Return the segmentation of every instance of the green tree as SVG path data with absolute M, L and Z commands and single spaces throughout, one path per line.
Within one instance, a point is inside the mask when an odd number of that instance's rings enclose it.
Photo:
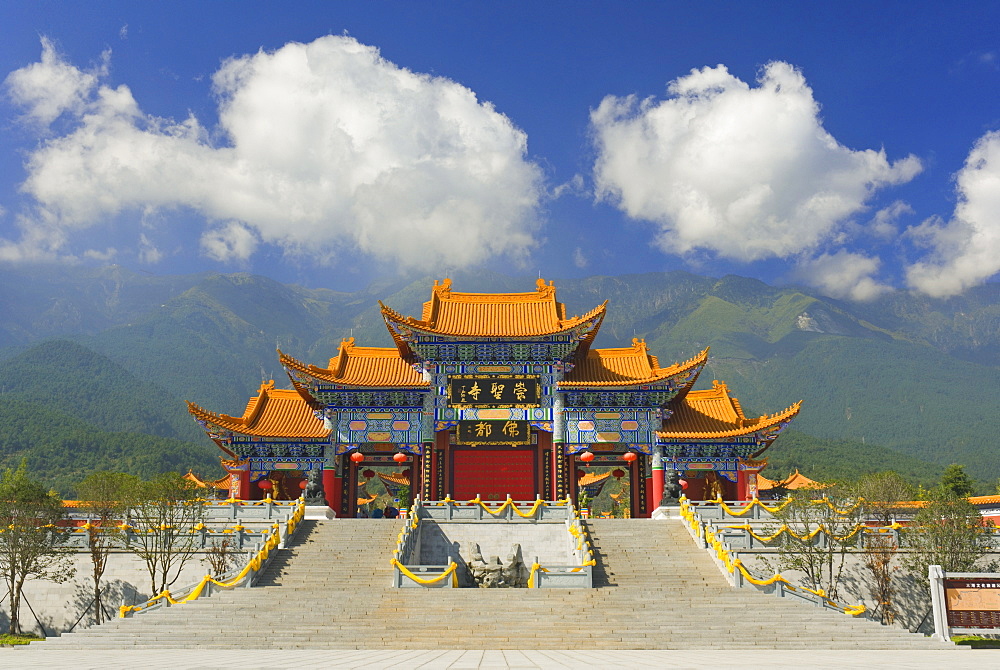
M 93 605 L 94 609 L 95 623 L 100 624 L 104 619 L 104 612 L 101 583 L 112 547 L 118 543 L 123 532 L 117 522 L 122 521 L 127 510 L 134 500 L 142 481 L 136 476 L 120 472 L 98 471 L 90 474 L 76 487 L 82 503 L 82 507 L 90 516 L 87 526 L 88 536 L 88 546 L 92 563 L 92 572 L 94 595 Z
M 901 508 L 900 503 L 914 500 L 917 494 L 916 488 L 900 475 L 893 471 L 886 471 L 863 475 L 853 487 L 853 494 L 862 501 L 863 507 L 868 517 L 875 520 L 883 526 L 890 525 Z
M 966 498 L 972 495 L 975 489 L 975 484 L 973 480 L 965 471 L 963 465 L 957 464 L 951 464 L 945 468 L 939 483 L 939 488 L 948 496 Z
M 948 495 L 945 491 L 939 491 L 916 515 L 905 533 L 906 542 L 911 550 L 904 560 L 905 567 L 920 579 L 927 582 L 929 565 L 940 565 L 945 572 L 970 572 L 989 549 L 988 538 L 981 514 L 966 498 Z
M 151 596 L 158 595 L 174 583 L 187 563 L 199 548 L 198 536 L 191 530 L 204 517 L 204 502 L 199 497 L 198 487 L 175 472 L 160 474 L 140 485 L 135 499 L 128 512 L 128 521 L 135 531 L 129 545 L 130 550 L 144 561 L 150 578 Z
M 29 578 L 62 582 L 72 577 L 73 569 L 62 547 L 64 536 L 53 529 L 64 516 L 62 500 L 27 475 L 25 462 L 15 469 L 5 469 L 0 479 L 0 544 L 0 570 L 8 588 L 10 603 L 9 634 L 21 634 L 20 607 L 24 582 Z

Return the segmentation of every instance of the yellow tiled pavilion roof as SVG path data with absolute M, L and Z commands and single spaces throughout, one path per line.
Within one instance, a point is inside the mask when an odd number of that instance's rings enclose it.
M 430 301 L 424 303 L 421 320 L 401 315 L 380 302 L 384 319 L 426 332 L 444 335 L 471 337 L 532 337 L 555 334 L 569 330 L 596 317 L 604 318 L 607 301 L 586 314 L 567 318 L 564 304 L 556 301 L 555 285 L 538 278 L 536 291 L 527 293 L 460 293 L 451 291 L 451 280 L 446 278 L 440 284 L 435 280 Z M 596 334 L 596 327 L 590 334 L 588 340 Z
M 326 438 L 330 431 L 324 427 L 322 421 L 315 416 L 313 406 L 295 389 L 275 389 L 273 380 L 262 384 L 257 395 L 250 399 L 242 417 L 211 413 L 188 401 L 189 412 L 197 419 L 233 432 L 262 437 L 308 438 Z
M 819 489 L 828 487 L 801 474 L 797 468 L 794 472 L 784 479 L 779 481 L 769 479 L 761 475 L 758 475 L 758 490 L 762 491 L 769 490 L 776 488 L 782 488 L 787 490 L 808 489 Z
M 583 476 L 579 478 L 578 483 L 579 486 L 585 486 L 595 484 L 605 480 L 611 476 L 611 471 L 600 474 L 587 473 Z
M 351 386 L 380 387 L 426 387 L 430 384 L 404 359 L 396 348 L 368 347 L 355 346 L 353 337 L 344 339 L 340 345 L 338 355 L 330 359 L 326 369 L 305 364 L 279 351 L 279 359 L 282 365 L 289 369 L 299 371 L 323 382 Z
M 410 485 L 410 479 L 400 473 L 387 473 L 376 472 L 376 476 L 384 482 L 387 481 L 394 484 L 405 486 Z
M 190 471 L 182 477 L 193 483 L 200 488 L 211 488 L 219 490 L 228 490 L 231 485 L 231 473 L 227 473 L 227 475 L 219 479 L 213 480 L 204 480 Z
M 681 401 L 672 407 L 674 413 L 665 423 L 663 431 L 656 432 L 659 437 L 665 439 L 708 439 L 749 435 L 789 420 L 799 412 L 801 401 L 778 413 L 754 418 L 746 418 L 737 399 L 730 396 L 726 384 L 715 380 L 712 389 L 691 391 Z
M 682 363 L 676 363 L 664 368 L 660 367 L 657 357 L 648 353 L 647 345 L 643 340 L 633 339 L 632 347 L 599 349 L 589 350 L 584 360 L 576 365 L 557 386 L 561 388 L 568 387 L 599 386 L 620 386 L 648 384 L 666 380 L 674 376 L 702 366 L 708 358 L 708 349 L 704 350 L 696 356 Z M 696 376 L 689 383 L 696 381 Z

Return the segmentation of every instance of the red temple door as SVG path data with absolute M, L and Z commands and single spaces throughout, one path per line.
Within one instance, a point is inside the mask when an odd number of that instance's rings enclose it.
M 534 450 L 522 448 L 492 449 L 480 447 L 466 450 L 453 449 L 452 454 L 452 498 L 458 501 L 470 500 L 479 494 L 483 501 L 502 501 L 509 495 L 516 500 L 534 500 L 536 496 L 536 455 Z

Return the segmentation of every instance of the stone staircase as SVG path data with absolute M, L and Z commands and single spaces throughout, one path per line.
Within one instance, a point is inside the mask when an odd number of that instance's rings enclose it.
M 741 648 L 894 649 L 940 649 L 944 646 L 929 639 L 797 602 L 730 587 L 705 552 L 697 548 L 680 523 L 644 520 L 589 520 L 597 557 L 594 589 L 561 590 L 391 589 L 389 558 L 400 524 L 392 521 L 343 519 L 330 522 L 304 522 L 294 541 L 270 563 L 259 588 L 243 588 L 63 636 L 32 648 L 83 649 L 142 647 L 184 648 L 417 649 L 729 649 Z

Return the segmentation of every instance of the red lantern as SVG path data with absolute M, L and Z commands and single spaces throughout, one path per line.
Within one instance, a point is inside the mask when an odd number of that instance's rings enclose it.
M 372 470 L 370 469 L 366 469 L 362 474 L 366 479 L 370 479 L 375 476 L 376 473 Z
M 626 462 L 631 464 L 637 460 L 638 456 L 635 452 L 631 451 L 624 454 L 623 458 Z
M 689 485 L 688 481 L 683 479 L 679 479 L 678 482 L 682 490 L 686 490 L 687 489 Z
M 269 491 L 273 488 L 273 484 L 270 480 L 266 479 L 262 479 L 257 483 L 259 488 L 265 491 Z
M 306 489 L 308 484 L 306 480 L 302 480 L 299 484 L 299 488 L 302 490 Z
M 358 464 L 364 461 L 364 455 L 359 452 L 355 452 L 350 455 L 350 460 L 356 464 Z
M 585 472 L 581 469 L 577 469 L 576 471 L 576 475 L 578 479 L 579 479 L 585 476 Z
M 595 456 L 591 451 L 586 451 L 579 455 L 579 459 L 585 463 L 589 466 L 592 460 L 594 460 Z
M 621 469 L 615 469 L 612 473 L 612 474 L 616 479 L 620 479 L 626 475 L 625 471 Z
M 407 455 L 401 452 L 398 452 L 392 457 L 395 462 L 400 464 L 404 462 L 408 459 Z

